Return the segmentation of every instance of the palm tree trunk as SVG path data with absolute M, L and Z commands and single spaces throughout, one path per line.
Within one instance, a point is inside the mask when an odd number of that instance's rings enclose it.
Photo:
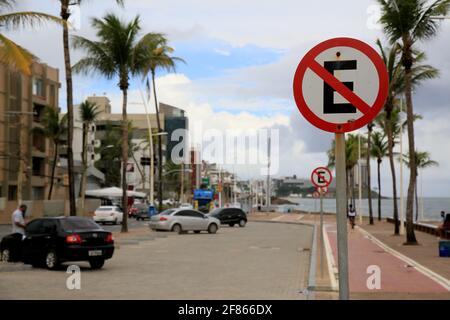
M 83 122 L 82 144 L 82 174 L 79 188 L 80 206 L 80 214 L 82 215 L 84 214 L 85 204 L 86 181 L 87 177 L 87 141 L 88 127 L 85 122 L 84 124 Z
M 127 108 L 127 88 L 122 89 L 123 95 L 122 118 L 122 140 L 123 138 L 122 145 L 122 200 L 123 218 L 121 232 L 128 232 L 127 217 L 128 219 L 128 206 L 127 189 L 128 189 L 126 176 L 128 159 L 128 148 L 129 150 L 128 141 L 128 131 Z
M 368 196 L 369 216 L 369 224 L 372 225 L 374 224 L 373 213 L 372 203 L 371 184 L 371 178 L 370 159 L 371 141 L 372 127 L 372 123 L 368 123 L 368 131 L 367 152 L 367 188 Z
M 386 120 L 387 122 L 386 127 L 388 142 L 388 154 L 391 172 L 393 191 L 393 205 L 394 229 L 394 234 L 398 236 L 400 231 L 399 228 L 398 205 L 397 202 L 397 191 L 396 176 L 393 151 L 394 139 L 392 129 L 391 117 L 392 113 L 392 106 L 386 107 Z
M 416 183 L 417 173 L 417 169 L 415 155 L 414 123 L 414 118 L 412 98 L 412 78 L 411 69 L 413 61 L 411 48 L 409 39 L 405 38 L 403 41 L 404 50 L 404 57 L 403 62 L 405 69 L 405 91 L 406 101 L 407 123 L 408 136 L 409 158 L 410 178 L 407 195 L 406 216 L 406 244 L 418 244 L 415 236 L 413 220 L 413 207 L 414 191 Z
M 380 171 L 381 163 L 381 159 L 378 159 L 377 163 L 377 167 L 378 185 L 378 221 L 381 221 L 381 178 Z
M 160 213 L 162 210 L 163 194 L 162 167 L 163 166 L 162 159 L 162 140 L 161 134 L 159 134 L 158 137 L 158 209 Z M 157 119 L 158 133 L 162 132 L 159 111 L 157 96 L 156 92 L 155 77 L 155 73 L 152 69 L 152 82 L 154 94 L 155 106 L 156 113 Z
M 69 43 L 69 32 L 67 23 L 70 16 L 69 7 L 69 0 L 61 0 L 61 18 L 66 22 L 63 26 L 63 38 L 64 54 L 65 66 L 66 80 L 67 118 L 68 123 L 67 138 L 67 150 L 68 168 L 70 215 L 72 216 L 76 215 L 75 188 L 73 154 L 72 146 L 73 136 L 73 91 L 72 76 Z
M 416 183 L 414 190 L 415 188 L 415 200 L 416 210 L 416 214 L 415 221 L 418 222 L 419 218 L 419 206 L 418 199 L 417 184 L 417 180 Z
M 52 192 L 54 184 L 54 179 L 56 166 L 57 162 L 58 152 L 58 143 L 56 142 L 54 142 L 54 155 L 53 159 L 52 168 L 51 174 L 49 191 L 48 196 L 48 200 L 51 200 Z

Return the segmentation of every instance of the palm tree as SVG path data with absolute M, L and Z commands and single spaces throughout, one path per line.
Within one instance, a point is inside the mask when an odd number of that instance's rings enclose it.
M 371 156 L 377 160 L 377 167 L 378 189 L 378 220 L 381 221 L 381 182 L 380 169 L 383 158 L 387 156 L 388 152 L 388 145 L 386 135 L 378 131 L 375 131 L 372 136 L 373 141 L 371 150 Z
M 67 142 L 68 173 L 69 179 L 69 191 L 70 213 L 72 215 L 76 215 L 75 188 L 74 174 L 73 151 L 72 143 L 73 141 L 73 86 L 70 51 L 69 44 L 69 25 L 68 21 L 71 15 L 70 6 L 80 5 L 83 1 L 81 0 L 59 0 L 60 4 L 60 16 L 64 22 L 63 27 L 63 38 L 64 58 L 65 66 L 66 88 L 67 117 L 68 119 Z M 123 0 L 117 0 L 117 4 L 123 5 Z
M 399 235 L 399 219 L 397 197 L 397 186 L 394 159 L 394 151 L 395 140 L 397 136 L 394 132 L 393 123 L 397 123 L 397 121 L 393 121 L 393 116 L 395 99 L 402 91 L 404 87 L 404 76 L 400 61 L 400 45 L 396 43 L 388 50 L 384 49 L 379 38 L 377 42 L 381 55 L 387 68 L 389 82 L 388 95 L 384 106 L 384 110 L 377 119 L 378 125 L 383 128 L 387 138 L 388 154 L 392 179 L 393 193 L 393 215 L 395 223 L 394 230 L 394 235 Z M 398 112 L 394 115 L 398 118 Z
M 389 81 L 389 85 L 388 96 L 385 103 L 383 112 L 379 116 L 376 121 L 378 126 L 383 129 L 387 136 L 388 154 L 391 172 L 393 189 L 393 214 L 395 222 L 394 231 L 394 235 L 399 235 L 399 227 L 400 225 L 398 215 L 397 192 L 397 186 L 394 159 L 394 148 L 398 137 L 401 131 L 400 126 L 406 127 L 407 123 L 400 124 L 400 112 L 398 96 L 405 90 L 405 73 L 401 63 L 402 46 L 398 43 L 394 43 L 389 49 L 383 47 L 379 38 L 377 44 L 388 71 Z M 422 64 L 426 57 L 423 52 L 414 51 L 415 66 L 411 69 L 413 86 L 417 86 L 424 80 L 431 79 L 438 76 L 438 70 L 429 65 Z M 419 116 L 415 115 L 416 120 Z
M 350 203 L 354 205 L 354 174 L 353 169 L 358 163 L 358 146 L 359 142 L 358 140 L 358 136 L 353 134 L 348 134 L 346 138 L 345 144 L 346 162 L 346 176 L 347 194 L 350 199 Z M 333 139 L 330 149 L 327 151 L 328 161 L 328 167 L 332 169 L 335 165 L 335 140 Z M 361 148 L 361 151 L 364 155 L 365 151 L 365 148 Z M 362 144 L 364 144 L 364 139 L 362 139 Z
M 89 128 L 94 122 L 97 118 L 100 113 L 96 104 L 87 100 L 80 104 L 80 108 L 79 110 L 82 123 L 82 168 L 83 166 L 79 190 L 79 196 L 81 199 L 81 204 L 80 206 L 82 214 L 84 211 L 84 203 L 86 188 L 86 181 L 88 165 L 87 164 L 87 144 Z
M 63 140 L 61 139 L 67 130 L 67 114 L 60 118 L 59 114 L 57 110 L 51 107 L 45 107 L 43 115 L 41 122 L 43 127 L 36 127 L 32 129 L 32 133 L 42 134 L 51 140 L 53 144 L 53 157 L 51 175 L 50 182 L 50 186 L 47 199 L 51 200 L 52 193 L 54 184 L 56 167 L 58 161 L 59 149 Z
M 140 20 L 139 15 L 130 22 L 121 21 L 118 17 L 112 14 L 108 14 L 102 19 L 92 18 L 92 26 L 96 31 L 99 41 L 93 41 L 83 37 L 77 36 L 73 36 L 73 44 L 74 48 L 84 49 L 88 54 L 73 66 L 74 72 L 83 72 L 85 73 L 96 72 L 104 76 L 108 79 L 117 78 L 119 79 L 118 85 L 123 94 L 122 113 L 122 190 L 123 188 L 122 204 L 125 211 L 128 206 L 126 171 L 129 153 L 129 146 L 128 142 L 129 130 L 127 115 L 127 103 L 129 84 L 129 80 L 131 76 L 142 75 L 147 47 L 148 34 L 138 40 L 138 36 L 140 29 Z M 128 232 L 127 221 L 127 214 L 125 214 L 122 226 L 122 232 Z
M 151 74 L 157 120 L 158 133 L 162 133 L 160 119 L 159 108 L 156 90 L 155 78 L 156 70 L 158 69 L 162 69 L 168 72 L 175 71 L 176 63 L 179 62 L 184 62 L 184 60 L 178 57 L 170 56 L 174 51 L 174 49 L 167 45 L 167 40 L 163 34 L 157 33 L 148 34 L 146 43 L 147 47 L 145 60 L 146 59 L 144 74 L 145 76 Z M 159 210 L 162 210 L 163 175 L 162 174 L 163 169 L 162 158 L 162 139 L 161 135 L 158 135 L 158 198 Z
M 416 151 L 415 158 L 418 169 L 423 169 L 439 165 L 438 161 L 431 160 L 430 155 L 428 152 L 424 152 Z M 415 220 L 418 221 L 419 207 L 418 202 L 417 185 L 417 181 L 414 189 L 415 191 L 416 213 L 416 215 Z M 403 160 L 408 167 L 410 167 L 409 159 L 409 155 L 403 155 Z
M 447 14 L 450 8 L 450 0 L 435 0 L 430 5 L 428 0 L 404 0 L 400 1 L 382 0 L 378 0 L 381 5 L 382 15 L 380 20 L 383 25 L 385 32 L 392 44 L 401 41 L 402 49 L 401 63 L 405 73 L 405 86 L 406 108 L 408 126 L 408 137 L 410 172 L 410 179 L 408 188 L 406 212 L 406 244 L 417 244 L 413 223 L 413 207 L 414 187 L 416 183 L 417 175 L 417 166 L 415 156 L 414 125 L 413 115 L 414 117 L 412 96 L 413 78 L 412 69 L 415 63 L 413 54 L 414 50 L 414 45 L 419 41 L 429 39 L 435 36 L 437 32 L 437 22 L 433 17 Z
M 15 3 L 15 0 L 0 0 L 0 23 L 0 27 L 7 30 L 12 29 L 16 29 L 22 26 L 24 27 L 28 26 L 33 27 L 48 21 L 58 23 L 63 23 L 60 19 L 51 15 L 43 13 L 31 11 L 20 12 L 2 13 L 6 9 L 11 9 Z M 10 66 L 14 67 L 26 75 L 31 75 L 31 65 L 35 57 L 30 52 L 13 41 L 1 33 L 0 34 L 0 61 Z
M 109 187 L 114 186 L 120 187 L 120 178 L 121 174 L 120 169 L 120 163 L 118 163 L 120 160 L 122 152 L 121 143 L 120 145 L 121 137 L 121 128 L 115 126 L 108 120 L 105 125 L 105 135 L 100 146 L 95 149 L 95 153 L 100 155 L 100 159 L 95 162 L 95 167 L 105 174 L 105 186 Z

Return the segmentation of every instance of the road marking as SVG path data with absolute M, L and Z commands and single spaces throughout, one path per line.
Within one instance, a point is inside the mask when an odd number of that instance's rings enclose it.
M 450 280 L 449 280 L 442 276 L 425 267 L 414 260 L 411 259 L 397 251 L 388 246 L 367 231 L 357 225 L 358 230 L 365 235 L 374 243 L 383 249 L 399 259 L 405 262 L 409 265 L 414 267 L 415 269 L 434 281 L 445 288 L 446 290 L 450 291 Z

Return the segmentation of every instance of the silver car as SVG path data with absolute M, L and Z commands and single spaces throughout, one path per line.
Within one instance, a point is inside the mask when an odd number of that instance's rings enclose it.
M 207 231 L 212 234 L 216 233 L 220 225 L 220 221 L 213 217 L 208 216 L 194 209 L 176 208 L 178 209 L 169 209 L 164 211 L 160 214 L 152 216 L 149 225 L 152 230 L 165 230 L 180 233 L 189 231 L 193 231 L 198 234 L 202 231 Z

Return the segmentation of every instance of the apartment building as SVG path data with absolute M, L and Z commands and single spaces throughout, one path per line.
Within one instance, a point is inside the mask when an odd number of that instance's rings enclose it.
M 42 63 L 35 62 L 31 68 L 31 75 L 25 75 L 4 64 L 0 64 L 0 198 L 6 203 L 16 201 L 18 198 L 22 200 L 46 200 L 50 185 L 50 180 L 54 151 L 53 143 L 43 133 L 33 129 L 39 128 L 44 129 L 41 122 L 46 107 L 58 109 L 58 97 L 60 85 L 59 70 Z M 52 199 L 64 199 L 66 193 L 63 178 L 57 173 L 54 183 Z

